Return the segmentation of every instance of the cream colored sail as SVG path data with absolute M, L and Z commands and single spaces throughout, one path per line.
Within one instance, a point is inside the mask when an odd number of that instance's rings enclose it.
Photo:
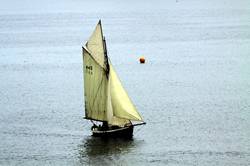
M 106 100 L 107 96 L 107 88 L 108 79 L 107 79 L 105 70 L 101 67 L 87 50 L 83 48 L 84 68 L 84 85 L 85 105 L 85 115 L 87 119 L 91 119 L 103 121 L 107 121 L 106 110 L 107 112 L 107 104 Z
M 108 81 L 106 73 L 105 57 L 104 52 L 104 44 L 102 31 L 101 22 L 99 21 L 94 31 L 89 39 L 86 44 L 86 47 L 83 48 L 84 70 L 84 83 L 85 105 L 85 114 L 86 118 L 91 119 L 103 121 L 107 121 L 107 104 L 106 100 L 107 96 L 107 85 Z
M 128 123 L 131 121 L 129 120 L 142 121 L 142 119 L 137 111 L 135 107 L 129 98 L 120 81 L 113 67 L 110 62 L 110 67 L 108 71 L 107 64 L 107 56 L 105 53 L 106 46 L 104 42 L 103 37 L 101 24 L 100 20 L 93 33 L 83 49 L 84 75 L 84 84 L 85 106 L 85 115 L 87 119 L 90 119 L 102 121 L 107 121 L 109 125 L 114 125 L 123 126 Z
M 99 21 L 94 31 L 86 44 L 86 46 L 92 56 L 101 67 L 105 68 L 104 59 L 105 59 L 104 54 L 104 44 L 102 30 L 101 22 Z
M 110 76 L 108 80 L 107 93 L 108 91 L 107 96 L 107 111 L 108 109 L 107 114 L 108 124 L 112 126 L 112 125 L 115 126 L 113 125 L 123 127 L 126 126 L 124 125 L 130 123 L 130 120 L 116 117 L 113 113 L 114 109 L 113 111 L 112 101 L 110 87 L 111 89 L 111 83 L 112 79 L 111 81 Z
M 138 121 L 142 121 L 142 119 L 135 107 L 131 101 L 127 93 L 124 89 L 113 67 L 110 62 L 110 71 L 109 75 L 110 83 L 110 89 L 111 101 L 113 112 L 113 116 L 118 117 L 116 118 L 121 118 L 121 120 L 125 119 Z

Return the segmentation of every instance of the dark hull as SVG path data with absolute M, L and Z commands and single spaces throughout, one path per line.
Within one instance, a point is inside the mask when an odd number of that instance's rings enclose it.
M 96 137 L 101 137 L 106 138 L 110 137 L 115 138 L 128 138 L 128 139 L 133 137 L 133 126 L 128 126 L 130 127 L 120 127 L 120 128 L 104 130 L 97 128 L 92 129 L 93 136 Z

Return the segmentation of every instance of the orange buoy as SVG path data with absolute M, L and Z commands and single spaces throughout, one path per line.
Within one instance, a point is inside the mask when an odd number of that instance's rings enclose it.
M 139 61 L 140 61 L 141 64 L 145 63 L 145 58 L 144 57 L 140 57 Z

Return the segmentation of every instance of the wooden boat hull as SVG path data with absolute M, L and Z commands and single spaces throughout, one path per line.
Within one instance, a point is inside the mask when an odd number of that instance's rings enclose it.
M 92 135 L 95 137 L 102 137 L 106 138 L 110 137 L 115 138 L 132 138 L 133 136 L 133 126 L 131 125 L 132 126 L 118 128 L 114 129 L 102 130 L 97 128 L 93 128 L 92 131 Z

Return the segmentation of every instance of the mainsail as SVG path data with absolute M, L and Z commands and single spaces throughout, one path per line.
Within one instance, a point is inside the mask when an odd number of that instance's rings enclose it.
M 106 73 L 104 70 L 84 47 L 83 51 L 84 61 L 84 84 L 85 104 L 85 114 L 86 118 L 96 120 L 103 121 L 107 121 L 106 113 L 107 109 L 107 103 L 105 100 L 107 96 L 107 88 L 106 90 L 108 79 L 107 81 Z
M 85 106 L 85 118 L 100 121 L 105 121 L 109 123 L 107 124 L 114 125 L 123 126 L 131 120 L 142 121 L 141 117 L 134 106 L 122 85 L 113 67 L 108 59 L 106 49 L 106 44 L 102 32 L 101 22 L 99 21 L 93 33 L 83 49 L 84 69 L 84 84 Z

